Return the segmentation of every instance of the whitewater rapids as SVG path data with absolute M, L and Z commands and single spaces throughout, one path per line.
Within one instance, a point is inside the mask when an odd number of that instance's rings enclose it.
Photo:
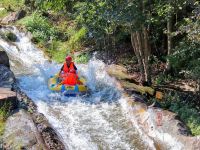
M 54 63 L 49 63 L 47 59 L 44 57 L 43 53 L 32 44 L 30 39 L 25 33 L 21 32 L 14 27 L 10 27 L 6 28 L 2 28 L 1 32 L 11 31 L 17 36 L 17 41 L 11 43 L 0 37 L 0 46 L 8 53 L 11 63 L 11 68 L 17 76 L 19 87 L 35 102 L 38 107 L 39 112 L 43 113 L 58 133 L 63 141 L 66 147 L 71 150 L 88 150 L 107 149 L 112 150 L 121 149 L 125 150 L 136 149 L 136 150 L 151 149 L 136 129 L 130 120 L 126 107 L 125 101 L 120 92 L 116 89 L 115 80 L 108 75 L 105 70 L 105 64 L 101 61 L 97 60 L 94 58 L 90 60 L 88 64 L 84 65 L 83 64 L 77 65 L 79 71 L 87 80 L 87 85 L 90 90 L 89 94 L 76 97 L 65 97 L 60 93 L 53 92 L 48 89 L 47 82 L 50 76 L 58 72 L 61 66 L 61 65 Z

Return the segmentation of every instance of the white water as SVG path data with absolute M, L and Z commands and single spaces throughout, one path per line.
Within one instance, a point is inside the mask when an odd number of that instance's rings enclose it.
M 105 66 L 103 62 L 93 59 L 86 65 L 78 65 L 78 69 L 87 79 L 87 84 L 91 91 L 88 95 L 76 97 L 64 97 L 59 93 L 55 93 L 49 90 L 47 86 L 47 82 L 48 78 L 59 70 L 60 65 L 48 63 L 41 52 L 33 45 L 31 43 L 29 39 L 25 34 L 21 33 L 16 28 L 8 29 L 17 35 L 18 41 L 11 44 L 0 38 L 0 44 L 7 52 L 12 59 L 13 64 L 12 65 L 15 73 L 19 74 L 18 80 L 21 88 L 28 96 L 34 100 L 38 107 L 39 111 L 43 113 L 62 138 L 66 147 L 72 150 L 81 149 L 85 150 L 108 149 L 140 149 L 138 150 L 149 149 L 147 145 L 141 139 L 137 131 L 129 120 L 127 113 L 124 109 L 124 100 L 119 91 L 117 91 L 114 79 L 108 76 L 105 70 Z M 25 70 L 32 74 L 27 75 L 18 68 L 26 67 Z M 15 69 L 16 61 L 23 65 Z

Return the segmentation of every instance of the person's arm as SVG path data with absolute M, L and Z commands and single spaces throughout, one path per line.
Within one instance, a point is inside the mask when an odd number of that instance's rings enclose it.
M 60 77 L 60 74 L 64 67 L 64 65 L 63 65 L 60 70 L 59 75 Z
M 77 68 L 74 63 L 74 69 L 77 70 Z

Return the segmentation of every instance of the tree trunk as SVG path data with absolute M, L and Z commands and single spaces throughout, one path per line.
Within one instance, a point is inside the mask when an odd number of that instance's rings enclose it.
M 167 22 L 167 42 L 168 50 L 167 54 L 168 56 L 171 55 L 172 51 L 172 45 L 173 47 L 172 42 L 172 18 L 171 14 L 169 14 Z M 169 60 L 170 59 L 167 59 L 166 70 L 166 71 L 168 74 L 171 70 L 171 66 Z
M 136 32 L 132 32 L 131 35 L 131 40 L 132 46 L 134 50 L 134 52 L 137 58 L 139 64 L 139 68 L 142 75 L 142 81 L 144 77 L 143 78 L 144 73 L 143 64 L 142 63 L 142 59 L 139 52 L 139 48 L 137 40 L 136 36 L 137 38 Z
M 150 51 L 150 47 L 149 42 L 148 33 L 145 27 L 144 26 L 142 31 L 131 32 L 131 41 L 133 49 L 138 61 L 141 74 L 142 74 L 142 82 L 144 82 L 151 83 L 151 79 L 150 70 L 148 62 L 149 62 Z
M 144 63 L 145 77 L 145 81 L 149 83 L 150 85 L 151 83 L 151 75 L 149 65 L 149 60 L 151 49 L 150 47 L 148 34 L 147 30 L 144 26 L 143 28 L 144 42 L 143 41 L 144 45 Z

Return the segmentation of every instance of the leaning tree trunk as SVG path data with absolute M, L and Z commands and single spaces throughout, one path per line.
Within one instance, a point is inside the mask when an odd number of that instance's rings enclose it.
M 149 38 L 147 30 L 144 26 L 143 28 L 143 30 L 144 42 L 143 40 L 144 46 L 144 63 L 145 77 L 145 81 L 149 83 L 150 85 L 151 83 L 151 74 L 149 64 L 149 59 L 151 51 L 150 45 L 149 42 Z
M 142 82 L 146 82 L 151 83 L 150 69 L 149 66 L 148 62 L 149 62 L 150 51 L 150 47 L 149 42 L 148 33 L 145 27 L 142 27 L 144 28 L 140 31 L 136 31 L 131 33 L 131 40 L 135 55 L 136 55 L 139 65 L 140 71 L 142 75 Z
M 140 70 L 142 74 L 142 82 L 150 83 L 151 85 L 151 79 L 149 63 L 150 49 L 149 39 L 147 30 L 143 23 L 142 25 L 141 23 L 141 27 L 137 28 L 138 30 L 134 32 L 132 30 L 131 36 L 131 40 L 132 44 L 136 57 L 137 57 L 140 68 Z M 145 4 L 143 0 L 141 0 L 140 3 L 140 8 L 142 13 L 146 13 L 144 12 L 145 8 Z
M 139 46 L 137 38 L 137 36 L 136 32 L 132 32 L 131 35 L 131 40 L 132 46 L 134 50 L 134 52 L 137 58 L 139 65 L 140 72 L 142 75 L 142 79 L 140 79 L 144 81 L 145 77 L 144 76 L 144 70 L 142 62 L 142 58 L 140 54 Z

